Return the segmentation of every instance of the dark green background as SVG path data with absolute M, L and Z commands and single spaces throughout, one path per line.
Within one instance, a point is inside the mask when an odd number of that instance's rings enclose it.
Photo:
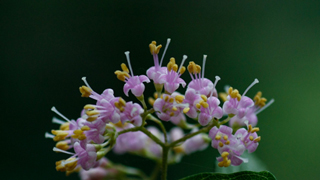
M 266 164 L 268 168 L 279 179 L 319 179 L 320 158 L 319 131 L 320 120 L 319 109 L 320 47 L 320 0 L 300 0 L 250 0 L 162 1 L 81 1 L 64 0 L 30 1 L 0 1 L 0 67 L 2 100 L 1 105 L 1 179 L 77 179 L 76 175 L 66 178 L 64 173 L 56 172 L 54 162 L 68 156 L 52 152 L 53 142 L 49 139 L 44 139 L 44 132 L 58 127 L 50 122 L 53 114 L 49 109 L 54 105 L 65 115 L 70 118 L 77 118 L 83 105 L 95 102 L 81 97 L 78 88 L 83 84 L 80 77 L 85 76 L 96 92 L 101 92 L 106 88 L 115 88 L 115 96 L 124 96 L 122 89 L 123 83 L 117 80 L 113 72 L 120 68 L 120 63 L 126 61 L 123 52 L 129 50 L 135 75 L 145 73 L 146 69 L 154 63 L 149 52 L 148 45 L 153 39 L 164 45 L 168 36 L 173 40 L 167 52 L 167 58 L 173 56 L 180 62 L 183 54 L 188 55 L 189 59 L 201 64 L 203 53 L 208 55 L 206 77 L 213 79 L 216 74 L 223 78 L 218 84 L 217 89 L 222 92 L 224 84 L 229 84 L 243 92 L 255 77 L 261 81 L 247 94 L 253 96 L 257 90 L 262 90 L 265 97 L 276 99 L 275 104 L 259 115 L 259 125 L 261 132 L 262 140 L 256 153 Z M 169 169 L 169 179 L 177 179 L 197 172 L 212 171 L 217 154 L 214 149 L 210 148 L 203 153 L 198 153 L 188 157 L 178 166 Z M 126 156 L 120 161 L 130 165 L 140 164 L 147 170 L 152 169 L 148 161 L 135 158 L 131 160 Z M 116 162 L 119 157 L 111 156 Z M 190 78 L 185 73 L 184 78 Z

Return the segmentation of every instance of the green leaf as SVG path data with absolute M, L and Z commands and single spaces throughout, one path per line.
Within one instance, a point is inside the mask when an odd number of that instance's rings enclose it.
M 274 175 L 267 171 L 258 172 L 248 171 L 244 171 L 235 173 L 230 174 L 214 173 L 202 173 L 186 177 L 180 180 L 249 180 L 247 179 L 254 180 L 276 180 L 276 177 L 275 179 Z

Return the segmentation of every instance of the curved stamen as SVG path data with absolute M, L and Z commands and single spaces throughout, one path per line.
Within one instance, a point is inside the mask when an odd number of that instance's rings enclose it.
M 255 79 L 245 91 L 242 96 L 246 96 L 245 95 L 251 87 L 252 87 L 256 84 L 259 83 L 258 79 Z
M 127 51 L 125 53 L 127 60 L 129 68 L 131 72 L 131 76 L 134 76 L 133 73 L 132 67 L 131 66 L 129 54 L 131 52 Z
M 207 55 L 203 55 L 203 59 L 202 72 L 202 78 L 204 78 L 205 66 Z
M 51 111 L 55 112 L 57 114 L 67 121 L 70 122 L 70 120 L 63 115 L 53 106 L 51 109 Z
M 213 85 L 212 92 L 211 90 L 210 97 L 211 97 L 217 84 L 217 83 L 221 78 L 219 76 L 215 76 L 215 81 Z
M 161 60 L 159 66 L 160 64 L 160 68 L 161 67 L 163 60 L 164 57 L 167 49 L 171 41 L 171 40 L 169 37 L 167 40 L 166 46 L 162 55 Z
M 268 103 L 256 112 L 256 115 L 261 112 L 268 107 L 274 102 L 274 99 L 271 99 Z
M 86 77 L 82 77 L 81 79 L 83 80 L 85 84 L 88 88 L 92 89 L 89 85 L 86 80 Z
M 74 155 L 74 153 L 73 153 L 59 149 L 59 148 L 54 147 L 53 150 L 53 151 L 58 152 L 62 152 L 67 154 Z
M 187 55 L 183 55 L 183 58 L 179 68 L 177 72 L 180 73 L 180 71 L 185 61 L 188 57 Z

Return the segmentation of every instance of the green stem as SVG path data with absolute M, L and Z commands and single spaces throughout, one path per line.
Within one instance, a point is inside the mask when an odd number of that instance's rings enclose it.
M 218 127 L 221 125 L 228 123 L 232 117 L 228 116 L 228 118 L 224 119 L 224 120 L 219 122 Z
M 168 162 L 167 164 L 168 158 L 168 152 L 170 148 L 167 144 L 164 146 L 163 147 L 162 158 L 162 162 L 161 175 L 162 173 L 161 178 L 161 180 L 166 180 L 167 178 L 167 170 Z
M 217 125 L 217 121 L 213 120 L 212 123 L 196 132 L 194 132 L 183 137 L 175 141 L 170 144 L 169 145 L 170 148 L 175 146 L 180 143 L 183 142 L 188 139 L 201 133 L 207 132 L 213 127 Z
M 147 116 L 147 119 L 151 120 L 159 125 L 164 135 L 165 143 L 167 143 L 167 133 L 165 128 L 162 122 L 158 119 L 150 114 Z

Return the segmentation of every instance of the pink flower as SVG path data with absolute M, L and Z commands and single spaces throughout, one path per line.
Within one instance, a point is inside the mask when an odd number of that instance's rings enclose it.
M 134 76 L 130 62 L 129 53 L 129 51 L 126 51 L 125 54 L 126 55 L 129 67 L 129 69 L 127 67 L 124 63 L 120 65 L 123 71 L 116 71 L 115 74 L 116 74 L 118 79 L 124 81 L 125 83 L 125 84 L 123 88 L 124 93 L 128 96 L 128 92 L 131 90 L 132 93 L 137 97 L 138 97 L 142 96 L 145 89 L 143 82 L 145 82 L 149 83 L 150 81 L 148 77 L 144 75 L 136 76 Z M 130 68 L 131 73 L 131 77 L 129 74 L 129 70 Z
M 203 98 L 203 101 L 199 103 L 200 107 L 200 111 L 198 119 L 199 123 L 203 126 L 205 126 L 214 118 L 220 119 L 223 115 L 223 112 L 221 107 L 219 107 L 220 102 L 216 97 L 212 96 L 208 98 Z M 203 96 L 201 97 L 205 97 L 207 96 Z
M 166 74 L 162 74 L 159 78 L 161 79 L 159 83 L 164 84 L 164 87 L 167 92 L 171 94 L 172 93 L 177 90 L 180 84 L 183 86 L 181 87 L 185 87 L 186 84 L 184 80 L 181 78 L 180 77 L 184 72 L 185 71 L 185 67 L 183 67 L 183 64 L 187 57 L 188 56 L 184 55 L 180 66 L 178 70 L 178 67 L 176 63 L 175 65 L 175 59 L 173 58 L 170 59 L 170 61 L 167 66 L 167 72 Z
M 153 56 L 154 62 L 154 66 L 150 67 L 147 71 L 147 76 L 154 81 L 155 84 L 162 84 L 165 77 L 160 75 L 166 74 L 167 68 L 165 67 L 161 67 L 164 56 L 169 44 L 171 40 L 170 38 L 168 39 L 167 40 L 167 44 L 164 52 L 161 59 L 161 62 L 159 63 L 158 55 L 159 51 L 162 46 L 163 45 L 156 46 L 156 42 L 154 41 L 149 45 L 150 51 Z
M 95 147 L 91 144 L 87 144 L 86 149 L 82 148 L 78 142 L 77 141 L 74 145 L 74 149 L 76 154 L 74 155 L 77 156 L 78 163 L 84 170 L 88 170 L 93 167 L 99 164 L 98 163 L 96 159 L 97 159 L 97 155 Z
M 142 119 L 141 115 L 144 111 L 142 107 L 138 104 L 136 103 L 128 102 L 125 104 L 124 111 L 120 113 L 121 118 L 121 122 L 124 124 L 127 120 L 136 126 L 141 126 L 142 122 Z
M 198 104 L 201 100 L 200 94 L 197 94 L 195 90 L 193 89 L 187 89 L 186 93 L 185 94 L 185 98 L 183 102 L 186 103 L 190 104 L 189 105 L 190 110 L 186 113 L 187 116 L 191 118 L 196 118 L 198 115 L 197 111 L 196 104 Z
M 217 92 L 214 85 L 210 79 L 204 78 L 205 63 L 206 61 L 207 55 L 204 55 L 203 58 L 202 74 L 201 71 L 201 67 L 193 62 L 194 61 L 189 62 L 188 69 L 190 76 L 192 80 L 188 85 L 187 90 L 192 89 L 198 94 L 208 96 L 209 98 L 210 94 L 211 94 L 216 97 L 217 97 Z M 194 75 L 194 76 L 192 75 L 193 73 Z
M 99 159 L 99 163 L 98 167 L 92 168 L 88 170 L 85 170 L 81 169 L 80 172 L 80 176 L 81 180 L 102 180 L 106 178 L 108 176 L 114 176 L 118 171 L 114 169 L 108 168 L 107 170 L 106 166 L 108 166 L 109 161 L 107 158 L 103 157 L 100 161 Z

